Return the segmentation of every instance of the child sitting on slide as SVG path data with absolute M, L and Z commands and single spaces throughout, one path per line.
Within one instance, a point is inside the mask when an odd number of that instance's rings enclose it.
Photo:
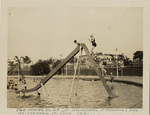
M 76 41 L 78 40 L 74 40 L 74 43 L 78 45 L 79 45 L 81 44 Z

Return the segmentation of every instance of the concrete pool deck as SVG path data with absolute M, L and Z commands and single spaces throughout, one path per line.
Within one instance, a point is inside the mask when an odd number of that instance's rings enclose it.
M 119 77 L 115 76 L 114 77 L 114 82 L 120 82 L 130 84 L 139 86 L 143 86 L 143 77 L 139 76 L 117 76 Z M 85 80 L 86 81 L 90 81 L 94 80 L 95 81 L 100 80 L 98 76 L 92 76 L 88 75 L 90 76 L 81 75 L 80 77 L 79 75 L 79 79 Z M 53 76 L 53 79 L 73 79 L 73 75 L 67 75 L 69 76 L 61 75 L 57 75 Z M 27 78 L 35 78 L 40 79 L 44 76 L 24 76 Z M 8 78 L 18 78 L 18 76 L 8 76 Z M 110 78 L 109 77 L 109 76 L 107 76 L 104 77 L 108 82 Z M 76 76 L 76 80 L 78 77 L 78 76 Z
M 115 76 L 114 77 L 114 82 L 120 82 L 130 84 L 141 86 L 143 86 L 143 77 L 135 76 L 117 76 L 119 77 Z M 95 81 L 99 80 L 101 79 L 97 76 L 79 76 L 79 79 L 90 81 L 94 80 Z M 53 77 L 56 78 L 64 78 L 73 79 L 73 76 L 62 76 L 64 77 L 58 76 Z M 105 76 L 107 77 L 104 77 L 108 82 L 110 78 L 109 76 Z M 77 76 L 76 77 L 77 79 Z

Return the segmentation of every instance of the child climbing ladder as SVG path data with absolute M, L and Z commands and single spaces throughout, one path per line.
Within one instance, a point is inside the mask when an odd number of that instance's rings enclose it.
M 93 51 L 97 45 L 94 37 L 93 38 L 93 34 L 90 35 L 91 39 L 87 39 L 91 42 L 89 43 L 92 43 L 91 53 L 95 53 Z
M 93 49 L 94 50 L 97 45 L 94 37 L 93 38 L 93 34 L 91 34 L 90 37 L 92 39 L 87 39 L 91 42 L 89 43 L 92 43 L 92 46 L 90 52 L 91 50 L 91 54 L 93 58 L 96 58 L 98 56 L 94 53 Z

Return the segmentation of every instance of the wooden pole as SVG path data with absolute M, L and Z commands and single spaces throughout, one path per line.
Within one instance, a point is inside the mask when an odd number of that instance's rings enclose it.
M 79 61 L 78 74 L 77 82 L 76 87 L 76 94 L 75 95 L 77 96 L 78 85 L 80 72 L 81 62 L 82 50 L 81 53 L 79 60 Z
M 75 76 L 76 78 L 76 73 L 78 65 L 79 60 L 77 60 L 77 63 L 75 67 L 75 70 L 73 79 L 70 91 L 69 98 L 71 101 L 71 95 L 74 82 Z
M 118 77 L 118 61 L 116 59 L 116 64 L 117 68 L 116 66 L 117 70 L 117 79 Z
M 66 65 L 66 77 L 67 75 L 67 63 Z
M 41 83 L 43 93 L 44 95 L 44 99 L 46 96 L 43 83 Z

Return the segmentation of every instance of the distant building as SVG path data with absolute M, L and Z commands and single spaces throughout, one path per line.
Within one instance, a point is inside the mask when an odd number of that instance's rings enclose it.
M 103 62 L 103 65 L 106 67 L 116 67 L 116 63 L 118 63 L 119 66 L 123 66 L 124 65 L 124 61 L 122 60 L 115 61 L 118 59 L 118 55 L 112 54 L 104 54 L 101 52 L 96 54 L 97 56 L 97 58 L 96 63 L 100 65 L 100 62 Z M 81 60 L 81 64 L 80 67 L 83 68 L 93 68 L 93 66 L 90 61 L 87 55 L 83 55 L 79 57 L 80 59 L 78 60 Z M 75 64 L 73 63 L 68 62 L 66 65 L 68 69 L 70 69 L 74 68 Z
M 97 64 L 101 64 L 99 63 L 103 61 L 104 66 L 111 67 L 117 66 L 116 65 L 116 61 L 114 60 L 118 59 L 118 56 L 114 54 L 104 54 L 100 52 L 101 53 L 97 53 L 97 58 L 98 60 Z M 82 68 L 89 68 L 93 67 L 93 66 L 89 60 L 87 56 L 88 55 L 84 55 L 80 56 L 81 59 L 82 60 L 81 67 Z M 123 61 L 119 60 L 121 61 L 118 61 L 118 63 L 119 65 L 123 65 Z

